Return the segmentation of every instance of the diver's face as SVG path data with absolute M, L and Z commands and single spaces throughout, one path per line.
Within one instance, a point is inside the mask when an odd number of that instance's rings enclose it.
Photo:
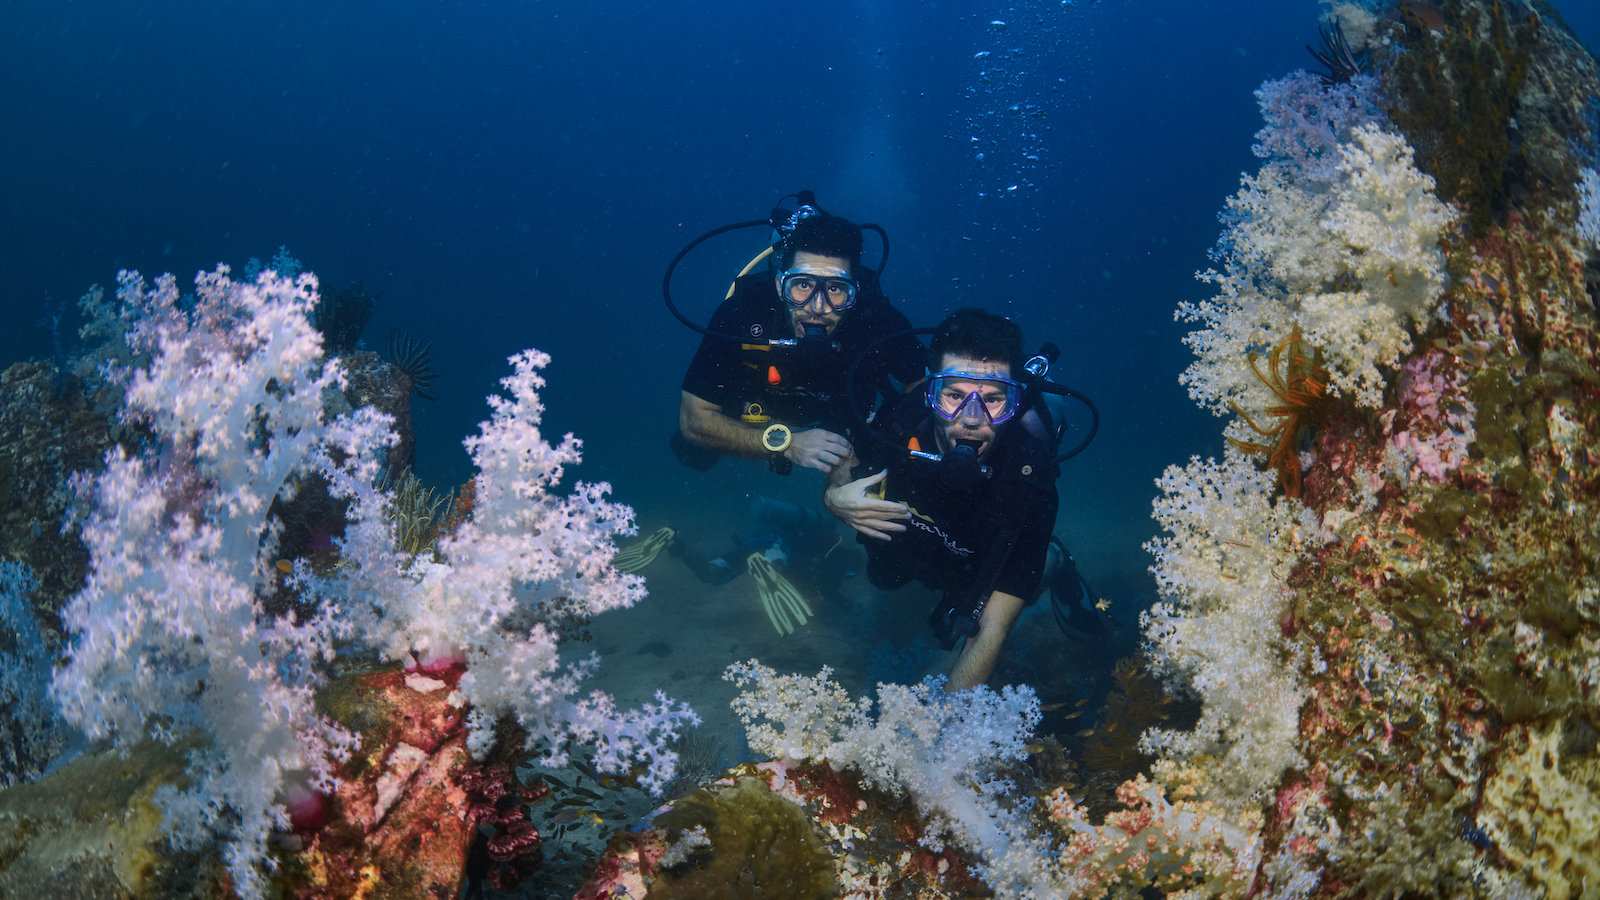
M 821 325 L 829 335 L 834 331 L 842 320 L 844 311 L 834 309 L 829 305 L 824 291 L 817 291 L 811 302 L 799 307 L 789 307 L 795 338 L 804 338 L 806 325 Z M 851 264 L 846 258 L 819 254 L 807 251 L 797 251 L 788 270 L 805 272 L 823 277 L 853 278 Z
M 979 441 L 978 455 L 981 459 L 993 449 L 996 433 L 995 428 L 981 410 L 973 409 L 949 422 L 945 422 L 936 416 L 934 420 L 940 427 L 941 450 L 947 450 L 959 440 Z M 940 358 L 938 371 L 955 370 L 980 375 L 989 375 L 1009 379 L 1011 372 L 1009 364 L 1003 361 L 983 360 L 956 354 L 945 354 Z M 974 392 L 982 399 L 988 401 L 987 393 L 996 390 L 992 382 L 952 379 L 945 383 L 945 389 L 958 397 L 957 404 Z

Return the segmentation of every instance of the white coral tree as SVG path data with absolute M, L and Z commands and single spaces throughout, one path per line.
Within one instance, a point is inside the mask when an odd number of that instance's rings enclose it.
M 149 363 L 125 375 L 126 418 L 148 429 L 151 439 L 141 452 L 110 451 L 103 472 L 76 480 L 84 507 L 81 534 L 90 556 L 86 585 L 63 609 L 63 624 L 73 640 L 51 688 L 64 717 L 92 739 L 110 739 L 123 749 L 151 737 L 175 744 L 198 732 L 209 738 L 190 753 L 187 785 L 161 793 L 170 833 L 178 845 L 194 845 L 218 831 L 231 836 L 224 851 L 238 890 L 247 897 L 261 893 L 258 869 L 270 830 L 288 825 L 279 794 L 291 773 L 305 773 L 324 791 L 332 786 L 332 768 L 351 748 L 352 736 L 315 712 L 315 662 L 329 658 L 340 627 L 331 612 L 307 621 L 267 616 L 260 599 L 274 540 L 267 509 L 302 475 L 319 466 L 323 391 L 342 383 L 338 369 L 322 364 L 320 340 L 306 318 L 317 298 L 314 276 L 287 279 L 266 271 L 254 285 L 236 284 L 221 267 L 197 277 L 194 304 L 185 310 L 171 275 L 150 286 L 134 272 L 119 274 L 119 296 L 129 323 L 129 342 Z
M 89 735 L 125 748 L 149 737 L 176 744 L 197 737 L 184 787 L 165 789 L 160 797 L 174 841 L 188 846 L 218 835 L 237 890 L 246 898 L 263 894 L 269 833 L 288 824 L 281 797 L 291 778 L 331 791 L 335 767 L 353 748 L 354 737 L 316 711 L 312 697 L 324 667 L 349 642 L 375 643 L 396 657 L 448 647 L 464 652 L 470 669 L 460 683 L 471 710 L 474 748 L 486 747 L 495 718 L 509 712 L 557 755 L 576 740 L 596 746 L 599 767 L 613 772 L 644 760 L 653 785 L 669 777 L 674 758 L 667 746 L 693 713 L 662 698 L 638 712 L 620 712 L 603 693 L 579 698 L 576 689 L 595 663 L 560 665 L 554 628 L 564 619 L 631 605 L 644 595 L 640 583 L 611 569 L 612 538 L 631 529 L 631 510 L 605 501 L 605 485 L 580 485 L 565 497 L 553 493 L 564 465 L 578 461 L 575 438 L 553 449 L 539 438 L 538 353 L 515 356 L 510 398 L 493 398 L 494 416 L 468 445 L 481 469 L 474 521 L 443 542 L 439 559 L 413 559 L 397 549 L 386 520 L 378 454 L 395 440 L 388 418 L 368 408 L 328 421 L 322 395 L 345 384 L 339 365 L 323 359 L 321 341 L 307 319 L 317 300 L 315 276 L 287 278 L 268 268 L 252 283 L 237 283 L 223 266 L 198 276 L 192 305 L 167 275 L 150 286 L 134 272 L 118 276 L 130 348 L 144 363 L 120 374 L 126 388 L 126 416 L 151 436 L 139 451 L 112 450 L 101 473 L 79 478 L 82 535 L 91 555 L 87 583 L 62 612 L 72 643 L 51 690 L 66 719 Z M 269 507 L 314 473 L 351 502 L 339 569 L 319 578 L 300 565 L 293 580 L 320 612 L 308 620 L 270 615 L 262 603 L 277 548 Z
M 591 658 L 565 665 L 558 654 L 558 629 L 607 611 L 631 606 L 645 596 L 642 578 L 616 570 L 614 538 L 634 532 L 632 509 L 607 500 L 609 485 L 580 482 L 565 496 L 554 492 L 567 466 L 581 461 L 581 443 L 569 433 L 554 447 L 542 438 L 541 368 L 550 362 L 546 354 L 528 351 L 509 358 L 514 372 L 500 382 L 509 395 L 489 397 L 493 414 L 465 444 L 477 467 L 471 518 L 438 542 L 436 555 L 408 558 L 396 551 L 384 525 L 382 505 L 390 501 L 366 480 L 340 480 L 334 488 L 356 499 L 341 551 L 351 568 L 330 589 L 347 594 L 347 606 L 360 612 L 363 631 L 394 661 L 459 659 L 467 666 L 457 688 L 469 706 L 469 747 L 480 756 L 495 742 L 497 719 L 508 715 L 522 728 L 528 749 L 540 750 L 545 764 L 562 765 L 572 744 L 588 746 L 600 771 L 621 772 L 637 762 L 646 764 L 640 782 L 654 791 L 670 780 L 677 756 L 667 749 L 682 727 L 699 721 L 688 708 L 661 695 L 637 711 L 622 712 L 604 692 L 580 696 L 581 684 L 597 663 Z
M 879 683 L 875 716 L 871 700 L 851 698 L 825 666 L 816 676 L 783 675 L 755 660 L 730 665 L 723 676 L 741 689 L 733 704 L 753 752 L 786 760 L 825 763 L 837 771 L 855 770 L 869 786 L 897 795 L 909 795 L 925 820 L 923 843 L 940 850 L 946 838 L 977 854 L 983 862 L 979 873 L 1001 897 L 1067 896 L 1047 838 L 1033 831 L 1005 798 L 1016 788 L 998 772 L 1003 764 L 1022 760 L 1041 715 L 1036 694 L 1027 686 L 1008 686 L 997 692 L 983 686 L 953 693 L 943 690 L 943 678 L 931 678 L 912 686 Z
M 1411 332 L 1430 317 L 1444 289 L 1444 256 L 1440 244 L 1459 214 L 1433 194 L 1434 181 L 1416 168 L 1411 146 L 1381 118 L 1370 78 L 1330 87 L 1304 71 L 1263 85 L 1257 95 L 1266 122 L 1253 149 L 1265 161 L 1257 174 L 1245 176 L 1222 216 L 1225 228 L 1213 255 L 1221 266 L 1198 277 L 1217 288 L 1212 298 L 1179 304 L 1176 318 L 1202 326 L 1184 339 L 1197 358 L 1179 378 L 1199 404 L 1222 416 L 1237 406 L 1258 419 L 1276 400 L 1245 363 L 1246 354 L 1262 355 L 1298 325 L 1310 347 L 1320 352 L 1329 374 L 1328 392 L 1376 409 L 1389 376 L 1411 347 Z M 1246 438 L 1235 422 L 1230 433 Z
M 1220 415 L 1242 411 L 1260 423 L 1271 406 L 1281 403 L 1250 362 L 1298 330 L 1327 371 L 1326 391 L 1361 406 L 1379 408 L 1391 375 L 1411 348 L 1413 331 L 1426 325 L 1445 289 L 1443 241 L 1458 213 L 1433 195 L 1434 181 L 1417 169 L 1405 138 L 1387 129 L 1370 78 L 1332 87 L 1301 71 L 1256 92 L 1266 122 L 1254 150 L 1265 162 L 1228 201 L 1215 257 L 1222 268 L 1200 274 L 1217 292 L 1206 301 L 1179 304 L 1177 318 L 1201 325 L 1184 340 L 1197 357 L 1180 378 L 1198 404 Z M 1143 618 L 1147 649 L 1156 670 L 1204 701 L 1199 725 L 1187 732 L 1153 731 L 1144 737 L 1144 748 L 1172 759 L 1212 756 L 1219 762 L 1219 799 L 1238 806 L 1257 800 L 1297 758 L 1297 713 L 1304 695 L 1298 671 L 1308 662 L 1279 627 L 1288 598 L 1287 575 L 1308 542 L 1326 536 L 1296 499 L 1272 496 L 1277 478 L 1231 447 L 1222 458 L 1169 468 L 1159 481 L 1153 515 L 1165 533 L 1147 545 L 1162 598 Z M 1238 417 L 1224 431 L 1236 439 L 1260 440 Z

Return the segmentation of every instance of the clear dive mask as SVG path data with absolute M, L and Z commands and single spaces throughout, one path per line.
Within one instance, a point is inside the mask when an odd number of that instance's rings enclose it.
M 946 422 L 966 421 L 976 424 L 1000 425 L 1014 417 L 1020 408 L 1023 395 L 1023 386 L 1010 378 L 992 373 L 978 373 L 947 369 L 929 376 L 926 391 L 926 401 L 929 408 Z
M 799 309 L 809 305 L 820 295 L 827 307 L 834 311 L 843 311 L 855 306 L 859 290 L 857 282 L 851 278 L 788 269 L 779 273 L 780 295 L 789 306 Z

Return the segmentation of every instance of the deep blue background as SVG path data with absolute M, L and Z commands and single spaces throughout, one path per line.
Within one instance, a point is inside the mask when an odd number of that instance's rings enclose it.
M 1315 36 L 1316 3 L 912 2 L 821 0 L 805 4 L 200 2 L 127 4 L 24 0 L 8 4 L 0 51 L 0 271 L 6 303 L 0 363 L 49 353 L 39 312 L 128 267 L 189 277 L 198 269 L 289 248 L 331 286 L 360 279 L 382 295 L 368 344 L 400 327 L 434 342 L 440 399 L 418 406 L 419 473 L 438 482 L 469 473 L 459 439 L 473 428 L 507 355 L 529 345 L 552 353 L 549 424 L 588 439 L 587 477 L 607 477 L 644 511 L 700 495 L 763 489 L 760 473 L 724 463 L 719 479 L 685 475 L 662 451 L 693 336 L 668 319 L 658 300 L 660 269 L 682 241 L 716 223 L 762 216 L 780 194 L 811 186 L 835 212 L 884 223 L 896 241 L 886 285 L 915 321 L 929 324 L 958 304 L 996 306 L 1068 350 L 1058 374 L 1099 399 L 1106 416 L 1102 440 L 1067 472 L 1062 526 L 1112 566 L 1140 568 L 1136 539 L 1149 532 L 1150 481 L 1164 464 L 1216 448 L 1217 423 L 1193 409 L 1174 379 L 1188 360 L 1171 313 L 1177 300 L 1205 293 L 1191 278 L 1217 234 L 1216 210 L 1252 160 L 1256 84 L 1310 63 L 1302 47 Z M 682 276 L 684 303 L 708 315 L 716 291 L 761 241 L 754 232 L 699 253 Z M 1570 23 L 1590 47 L 1600 46 L 1600 4 L 1563 2 Z M 1030 140 L 1041 148 L 1037 165 L 1020 159 Z

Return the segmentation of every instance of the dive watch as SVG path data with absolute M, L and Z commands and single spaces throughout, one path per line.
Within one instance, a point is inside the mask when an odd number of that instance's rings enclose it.
M 790 474 L 794 463 L 782 454 L 792 445 L 793 438 L 791 429 L 786 425 L 776 422 L 767 426 L 761 433 L 762 448 L 768 453 L 769 467 L 778 474 Z

